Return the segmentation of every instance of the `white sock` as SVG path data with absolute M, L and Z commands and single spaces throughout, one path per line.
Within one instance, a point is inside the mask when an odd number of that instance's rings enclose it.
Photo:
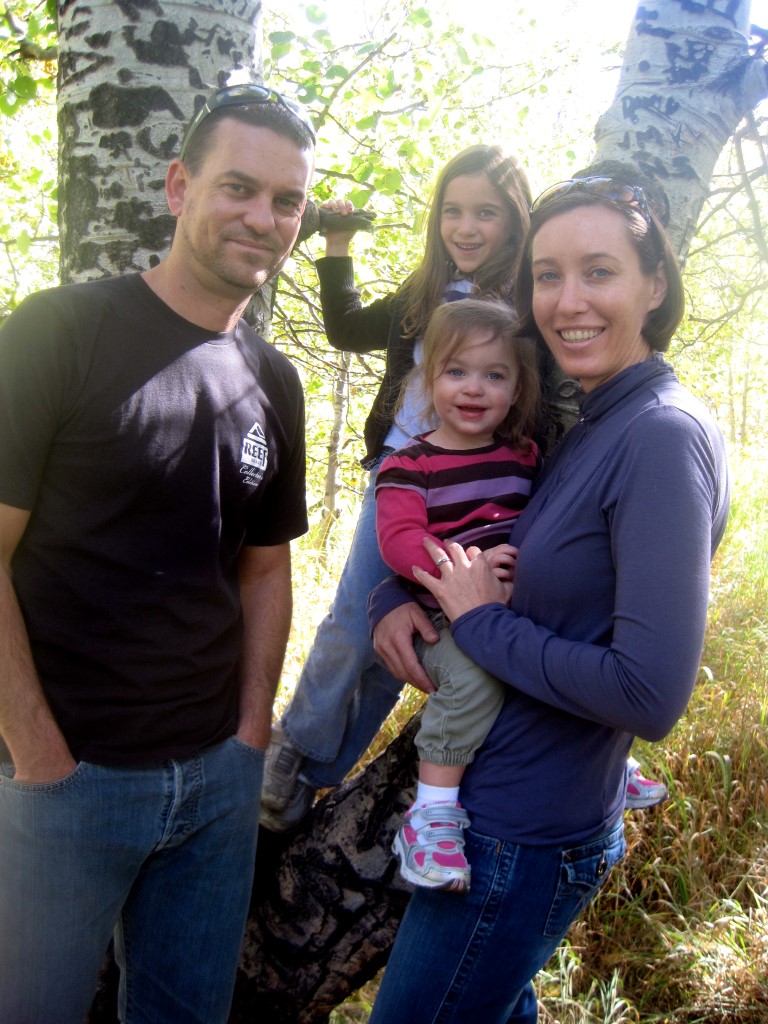
M 418 783 L 416 796 L 414 802 L 415 807 L 421 806 L 425 804 L 445 802 L 452 803 L 458 803 L 459 787 L 440 787 L 427 784 L 420 781 Z

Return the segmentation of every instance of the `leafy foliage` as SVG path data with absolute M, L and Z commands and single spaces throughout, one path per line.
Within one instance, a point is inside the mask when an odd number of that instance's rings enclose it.
M 764 397 L 768 389 L 768 338 L 766 334 L 765 302 L 768 249 L 764 226 L 768 209 L 768 182 L 765 174 L 762 132 L 766 121 L 749 119 L 737 134 L 730 149 L 721 160 L 686 263 L 687 315 L 671 357 L 682 378 L 711 405 L 726 435 L 735 446 L 766 439 L 768 423 Z
M 35 99 L 42 90 L 51 92 L 55 89 L 56 75 L 56 0 L 47 0 L 43 3 L 19 0 L 14 4 L 7 4 L 0 22 L 0 114 L 7 117 L 17 113 L 20 108 Z
M 394 290 L 417 265 L 423 248 L 423 213 L 434 180 L 443 163 L 464 147 L 478 141 L 495 142 L 524 133 L 532 152 L 535 132 L 528 122 L 556 67 L 567 65 L 572 58 L 549 40 L 549 60 L 537 62 L 532 57 L 535 25 L 521 15 L 515 54 L 526 55 L 510 61 L 485 34 L 465 34 L 443 4 L 398 1 L 364 5 L 358 26 L 351 28 L 333 16 L 334 3 L 273 4 L 265 25 L 265 79 L 302 100 L 310 109 L 319 134 L 318 164 L 313 196 L 318 202 L 342 196 L 377 213 L 374 235 L 360 234 L 355 239 L 355 275 L 365 303 Z M 348 358 L 330 350 L 324 338 L 313 259 L 324 251 L 322 240 L 314 237 L 298 252 L 281 285 L 273 323 L 274 337 L 302 368 L 310 400 L 308 432 L 312 490 L 316 515 L 322 523 L 326 516 L 329 490 L 325 477 L 330 424 L 334 421 L 333 400 L 339 378 L 349 379 L 343 413 L 347 426 L 340 453 L 342 492 L 353 503 L 359 491 L 362 426 L 383 369 L 383 352 Z M 531 48 L 525 47 L 526 23 L 531 33 Z M 342 496 L 334 509 L 337 515 L 347 503 Z M 584 140 L 589 138 L 589 124 L 585 121 Z
M 507 17 L 514 26 L 514 47 L 502 49 L 485 34 L 464 32 L 444 3 L 367 0 L 354 27 L 346 24 L 331 1 L 301 5 L 275 0 L 265 23 L 265 79 L 298 97 L 311 110 L 320 137 L 314 197 L 319 201 L 342 195 L 377 212 L 374 235 L 360 234 L 355 239 L 355 274 L 364 302 L 395 289 L 420 259 L 424 206 L 439 168 L 466 144 L 514 139 L 535 190 L 572 173 L 591 159 L 591 133 L 598 110 L 586 105 L 583 64 L 575 66 L 576 55 L 547 35 L 522 10 Z M 761 233 L 767 207 L 763 121 L 746 122 L 718 169 L 712 196 L 687 263 L 688 315 L 671 355 L 683 378 L 710 403 L 734 442 L 765 436 L 766 419 L 762 397 L 768 383 L 762 309 L 766 286 L 766 242 Z M 360 483 L 361 430 L 383 367 L 382 353 L 344 357 L 329 348 L 324 338 L 313 261 L 324 249 L 316 235 L 297 252 L 280 288 L 273 326 L 275 339 L 301 367 L 309 397 L 310 486 L 323 543 L 331 541 L 334 525 L 325 521 L 334 487 L 342 486 L 332 505 L 335 517 L 356 501 Z M 339 453 L 341 476 L 329 484 L 325 477 L 334 420 L 340 411 L 347 425 Z M 619 45 L 603 46 L 602 54 L 620 65 Z M 557 101 L 549 89 L 557 73 Z
M 7 6 L 0 22 L 0 230 L 0 318 L 10 311 L 24 295 L 42 286 L 56 283 L 58 253 L 56 219 L 56 141 L 55 118 L 56 55 L 55 1 L 49 0 L 43 5 L 23 1 Z

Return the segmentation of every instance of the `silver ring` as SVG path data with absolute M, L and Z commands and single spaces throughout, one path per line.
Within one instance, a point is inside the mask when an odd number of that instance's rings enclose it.
M 451 562 L 451 559 L 446 556 L 441 558 L 435 563 L 435 567 L 438 567 L 445 563 Z

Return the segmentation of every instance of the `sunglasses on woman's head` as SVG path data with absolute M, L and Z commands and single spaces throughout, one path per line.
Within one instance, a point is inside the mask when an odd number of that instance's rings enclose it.
M 651 213 L 643 189 L 639 186 L 633 186 L 605 176 L 591 176 L 589 177 L 568 179 L 551 186 L 539 195 L 531 205 L 530 212 L 532 213 L 557 197 L 562 196 L 576 189 L 619 204 L 636 206 L 650 227 L 652 223 Z
M 229 106 L 237 106 L 258 105 L 273 102 L 278 103 L 296 117 L 309 133 L 314 143 L 317 141 L 314 128 L 306 111 L 298 104 L 270 87 L 252 83 L 244 83 L 223 88 L 207 99 L 190 124 L 185 134 L 180 151 L 180 159 L 184 160 L 190 142 L 195 133 L 206 118 L 216 110 Z

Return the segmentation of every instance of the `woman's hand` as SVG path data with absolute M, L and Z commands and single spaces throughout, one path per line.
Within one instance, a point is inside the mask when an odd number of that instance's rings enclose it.
M 425 611 L 416 602 L 409 602 L 394 609 L 380 620 L 373 632 L 374 649 L 394 677 L 407 682 L 426 693 L 433 693 L 436 688 L 421 665 L 414 649 L 414 637 L 417 633 L 428 643 L 435 643 L 438 639 L 438 635 Z
M 511 583 L 497 579 L 491 566 L 477 547 L 471 547 L 465 552 L 461 545 L 454 543 L 446 545 L 445 550 L 425 537 L 424 546 L 441 572 L 441 578 L 437 579 L 415 566 L 413 570 L 415 579 L 433 594 L 450 621 L 454 621 L 461 615 L 485 604 L 497 602 L 507 605 L 511 594 Z

